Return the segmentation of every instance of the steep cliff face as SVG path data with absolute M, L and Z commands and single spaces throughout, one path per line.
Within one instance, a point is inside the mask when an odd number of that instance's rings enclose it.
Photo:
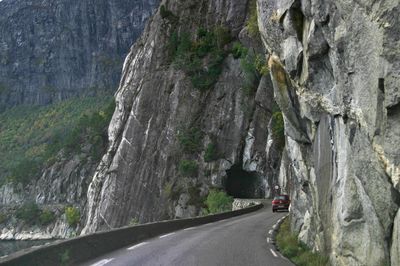
M 284 114 L 286 137 L 286 154 L 282 160 L 281 179 L 287 181 L 293 201 L 291 218 L 293 228 L 300 233 L 299 238 L 315 249 L 329 254 L 331 263 L 337 265 L 399 265 L 399 211 L 400 197 L 399 176 L 400 156 L 398 149 L 400 142 L 399 118 L 400 114 L 399 101 L 400 70 L 399 65 L 399 1 L 336 1 L 300 0 L 274 1 L 258 0 L 259 23 L 264 44 L 271 54 L 269 64 L 273 80 L 275 97 Z
M 272 164 L 277 153 L 274 141 L 270 140 L 268 157 L 265 151 L 268 135 L 268 126 L 271 119 L 273 102 L 271 81 L 266 76 L 252 82 L 251 93 L 243 89 L 246 78 L 240 59 L 233 58 L 231 38 L 238 39 L 244 44 L 251 43 L 256 53 L 262 53 L 258 39 L 250 36 L 245 25 L 249 7 L 248 1 L 219 0 L 215 1 L 163 1 L 160 11 L 154 16 L 141 37 L 133 47 L 125 61 L 122 79 L 116 97 L 117 106 L 109 128 L 109 147 L 89 187 L 87 221 L 84 233 L 121 226 L 135 218 L 142 222 L 172 217 L 185 217 L 199 214 L 205 196 L 211 187 L 225 188 L 232 194 L 261 197 L 268 193 L 272 180 L 267 181 L 268 168 L 279 169 L 279 163 Z M 240 188 L 244 178 L 251 181 Z M 209 42 L 214 43 L 214 48 L 209 47 Z M 222 36 L 226 39 L 211 40 Z M 208 82 L 214 78 L 217 72 L 215 82 Z M 202 78 L 196 80 L 196 74 Z
M 141 33 L 146 21 L 158 4 L 158 0 L 81 1 L 50 0 L 42 1 L 5 0 L 0 2 L 0 29 L 1 33 L 0 48 L 0 111 L 10 106 L 21 104 L 47 104 L 56 100 L 61 100 L 72 96 L 84 94 L 92 94 L 102 90 L 114 91 L 120 78 L 120 73 L 123 60 L 133 42 Z

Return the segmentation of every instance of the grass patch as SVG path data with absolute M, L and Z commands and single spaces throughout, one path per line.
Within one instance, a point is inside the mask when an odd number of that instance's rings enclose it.
M 292 260 L 296 265 L 301 266 L 322 266 L 329 265 L 328 258 L 321 255 L 317 253 L 313 253 L 305 244 L 299 241 L 296 235 L 292 234 L 290 228 L 289 219 L 285 219 L 285 220 L 281 225 L 278 233 L 276 238 L 276 242 L 279 249 L 282 254 Z
M 8 181 L 14 183 L 21 183 L 25 185 L 38 176 L 41 169 L 45 166 L 55 161 L 58 153 L 63 149 L 68 156 L 81 153 L 81 147 L 90 146 L 90 155 L 98 161 L 107 143 L 107 128 L 115 107 L 112 97 L 102 95 L 97 97 L 76 98 L 47 106 L 18 106 L 0 113 L 0 159 L 0 182 Z
M 233 197 L 229 196 L 223 191 L 215 190 L 215 189 L 210 191 L 205 202 L 206 207 L 207 205 L 207 210 L 209 214 L 219 213 L 232 210 Z

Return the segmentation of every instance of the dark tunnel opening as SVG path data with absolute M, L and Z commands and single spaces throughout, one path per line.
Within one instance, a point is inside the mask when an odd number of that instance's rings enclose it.
M 265 192 L 262 180 L 256 172 L 250 172 L 243 170 L 240 165 L 236 164 L 226 171 L 227 175 L 227 178 L 225 183 L 225 187 L 227 194 L 235 198 L 264 198 Z

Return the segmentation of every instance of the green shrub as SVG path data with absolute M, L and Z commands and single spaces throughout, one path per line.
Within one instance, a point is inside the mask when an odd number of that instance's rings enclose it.
M 210 162 L 215 160 L 218 159 L 218 153 L 216 145 L 213 143 L 209 143 L 211 144 L 208 144 L 205 151 L 204 158 L 205 162 Z
M 250 3 L 250 16 L 247 22 L 247 28 L 251 36 L 255 38 L 259 38 L 260 34 L 258 24 L 258 19 L 257 4 L 256 0 L 252 0 Z
M 54 212 L 46 209 L 42 211 L 39 217 L 39 223 L 42 225 L 47 225 L 51 223 L 55 220 L 55 216 Z
M 206 200 L 205 203 L 208 209 L 209 213 L 218 213 L 227 211 L 231 211 L 232 209 L 233 198 L 232 197 L 227 195 L 225 192 L 216 190 L 211 190 L 208 195 Z
M 67 221 L 68 225 L 74 227 L 79 223 L 80 219 L 80 212 L 78 208 L 72 207 L 68 207 L 65 209 L 65 213 Z
M 184 176 L 192 176 L 196 175 L 198 170 L 198 166 L 196 162 L 195 161 L 187 160 L 181 160 L 179 164 L 179 169 L 180 173 Z
M 184 152 L 189 153 L 193 153 L 198 152 L 201 148 L 202 141 L 203 135 L 200 129 L 196 127 L 189 127 L 191 128 L 184 129 L 179 131 L 177 137 L 181 147 Z
M 41 212 L 37 204 L 33 202 L 23 204 L 20 208 L 18 208 L 16 212 L 16 216 L 17 218 L 22 220 L 27 223 L 31 224 L 35 224 L 37 223 L 40 216 Z
M 276 238 L 276 242 L 279 249 L 282 254 L 292 260 L 296 265 L 303 266 L 323 266 L 328 265 L 328 258 L 318 253 L 314 253 L 303 243 L 299 241 L 296 235 L 292 234 L 290 227 L 289 220 L 285 218 L 285 220 L 280 227 Z
M 248 49 L 245 47 L 239 42 L 234 42 L 233 45 L 231 52 L 233 56 L 235 59 L 242 58 L 246 56 L 248 52 Z

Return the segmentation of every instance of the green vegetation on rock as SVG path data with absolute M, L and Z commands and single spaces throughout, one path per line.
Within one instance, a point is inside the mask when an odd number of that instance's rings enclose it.
M 46 209 L 42 211 L 39 217 L 40 224 L 42 225 L 46 225 L 52 223 L 54 220 L 55 222 L 55 216 L 54 212 L 51 211 Z
M 95 160 L 99 159 L 106 145 L 107 139 L 107 128 L 114 109 L 114 101 L 108 96 L 99 96 L 97 97 L 76 98 L 46 106 L 19 106 L 0 113 L 0 159 L 0 183 L 4 183 L 6 177 L 8 182 L 27 184 L 33 179 L 37 177 L 41 169 L 55 161 L 60 151 L 64 150 L 66 156 L 72 156 L 81 152 L 81 148 L 86 146 L 89 153 Z
M 234 58 L 237 59 L 242 58 L 246 56 L 248 52 L 248 49 L 241 44 L 241 43 L 237 41 L 233 43 L 233 46 L 231 52 Z
M 245 52 L 241 52 L 240 62 L 241 68 L 244 74 L 244 83 L 242 89 L 245 94 L 249 96 L 253 95 L 256 92 L 258 83 L 263 75 L 268 75 L 269 71 L 266 61 L 263 55 L 256 54 L 252 50 Z
M 177 22 L 179 18 L 171 11 L 166 8 L 165 5 L 161 5 L 160 8 L 160 15 L 162 19 L 165 19 L 172 23 Z
M 279 249 L 282 254 L 292 260 L 296 265 L 301 266 L 323 266 L 328 265 L 328 259 L 320 254 L 312 252 L 305 244 L 298 240 L 297 236 L 292 233 L 290 229 L 289 219 L 285 219 L 285 221 L 281 225 L 278 233 L 276 238 L 276 242 Z
M 282 112 L 278 111 L 274 113 L 273 114 L 271 120 L 272 138 L 276 141 L 279 148 L 281 151 L 284 147 L 285 143 L 285 137 L 284 122 Z
M 202 142 L 202 137 L 203 137 L 202 133 L 200 129 L 196 127 L 188 127 L 190 128 L 183 129 L 179 131 L 177 137 L 181 147 L 183 151 L 190 154 L 190 153 L 194 153 L 200 151 Z
M 0 224 L 3 224 L 7 222 L 8 218 L 8 217 L 5 213 L 1 212 L 0 213 Z
M 260 34 L 258 24 L 258 18 L 257 5 L 257 1 L 255 0 L 251 0 L 250 2 L 250 6 L 249 10 L 250 12 L 249 16 L 250 15 L 246 25 L 249 32 L 251 36 L 255 38 L 259 38 L 260 36 Z
M 222 64 L 227 54 L 227 50 L 225 46 L 231 42 L 232 38 L 229 31 L 225 27 L 218 26 L 210 31 L 203 28 L 199 28 L 195 40 L 192 40 L 192 36 L 186 32 L 179 33 L 173 32 L 170 37 L 168 47 L 169 53 L 176 67 L 182 70 L 190 77 L 193 87 L 202 90 L 211 89 L 217 81 L 222 71 Z
M 180 173 L 184 176 L 193 176 L 197 174 L 198 168 L 198 163 L 197 165 L 196 161 L 188 160 L 181 160 L 179 164 L 179 169 Z
M 218 153 L 216 145 L 213 143 L 211 143 L 207 145 L 204 156 L 204 161 L 206 162 L 210 162 L 215 160 L 218 159 Z
M 16 210 L 15 215 L 17 219 L 21 220 L 30 225 L 37 225 L 44 226 L 49 224 L 55 221 L 55 213 L 47 209 L 42 210 L 35 202 L 27 202 L 21 206 Z
M 227 195 L 224 191 L 221 191 L 213 189 L 209 193 L 205 202 L 206 205 L 209 213 L 218 213 L 227 211 L 231 211 L 232 209 L 233 198 L 232 197 Z
M 65 209 L 65 213 L 67 221 L 68 225 L 74 227 L 79 223 L 80 219 L 80 212 L 78 208 L 74 207 L 66 207 Z
M 29 224 L 37 224 L 38 221 L 40 216 L 41 212 L 37 204 L 33 202 L 23 204 L 21 207 L 20 206 L 17 210 L 15 214 L 17 218 Z

